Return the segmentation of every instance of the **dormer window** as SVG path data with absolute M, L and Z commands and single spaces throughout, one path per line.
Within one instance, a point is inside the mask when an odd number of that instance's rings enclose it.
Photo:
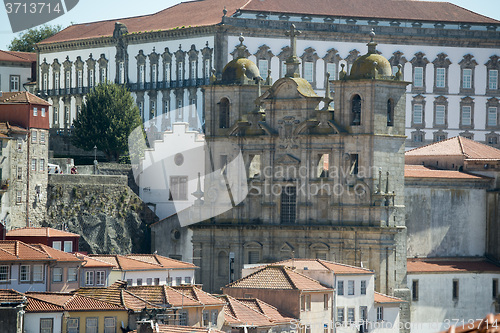
M 359 95 L 355 95 L 352 99 L 351 107 L 351 115 L 352 119 L 351 124 L 353 126 L 359 126 L 361 123 L 361 98 Z

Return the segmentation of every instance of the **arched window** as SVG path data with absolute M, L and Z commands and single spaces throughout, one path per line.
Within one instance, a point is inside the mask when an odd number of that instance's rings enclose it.
M 229 113 L 230 109 L 229 100 L 226 98 L 222 98 L 219 103 L 219 128 L 228 128 L 229 126 Z
M 352 107 L 351 111 L 352 115 L 352 120 L 351 125 L 353 126 L 357 126 L 361 124 L 361 98 L 359 95 L 355 95 L 352 99 Z
M 394 103 L 392 99 L 389 99 L 387 102 L 387 126 L 393 126 L 394 124 Z

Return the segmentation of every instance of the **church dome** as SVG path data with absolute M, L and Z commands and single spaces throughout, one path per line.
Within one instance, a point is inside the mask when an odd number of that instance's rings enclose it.
M 374 33 L 372 31 L 371 35 L 372 39 L 368 45 L 368 53 L 364 55 L 359 57 L 353 62 L 350 73 L 350 78 L 353 79 L 372 78 L 370 79 L 380 78 L 390 78 L 392 75 L 392 67 L 387 59 L 383 56 L 377 53 L 376 48 L 376 44 L 373 40 Z
M 249 80 L 253 81 L 257 78 L 261 78 L 259 70 L 255 63 L 250 60 L 246 58 L 240 58 L 230 61 L 224 68 L 222 74 L 222 84 L 241 84 L 248 83 Z

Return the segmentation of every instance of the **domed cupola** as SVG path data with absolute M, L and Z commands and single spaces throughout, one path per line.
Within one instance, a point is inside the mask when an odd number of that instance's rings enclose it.
M 236 58 L 229 62 L 224 68 L 222 74 L 222 82 L 219 83 L 226 85 L 231 84 L 256 84 L 258 80 L 262 80 L 259 70 L 255 63 L 245 57 L 246 49 L 247 49 L 245 45 L 243 45 L 244 37 L 240 35 L 239 39 L 240 43 L 237 47 L 237 53 Z
M 352 65 L 350 75 L 345 78 L 347 79 L 395 79 L 392 75 L 392 69 L 390 64 L 388 60 L 377 52 L 376 48 L 377 44 L 373 40 L 375 34 L 373 30 L 370 33 L 371 41 L 367 44 L 368 48 L 368 53 L 364 55 L 357 58 Z

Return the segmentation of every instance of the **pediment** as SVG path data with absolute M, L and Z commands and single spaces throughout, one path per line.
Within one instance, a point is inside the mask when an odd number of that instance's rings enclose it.
M 301 160 L 298 158 L 290 154 L 285 154 L 277 159 L 275 162 L 276 164 L 289 165 L 296 165 L 300 164 Z

